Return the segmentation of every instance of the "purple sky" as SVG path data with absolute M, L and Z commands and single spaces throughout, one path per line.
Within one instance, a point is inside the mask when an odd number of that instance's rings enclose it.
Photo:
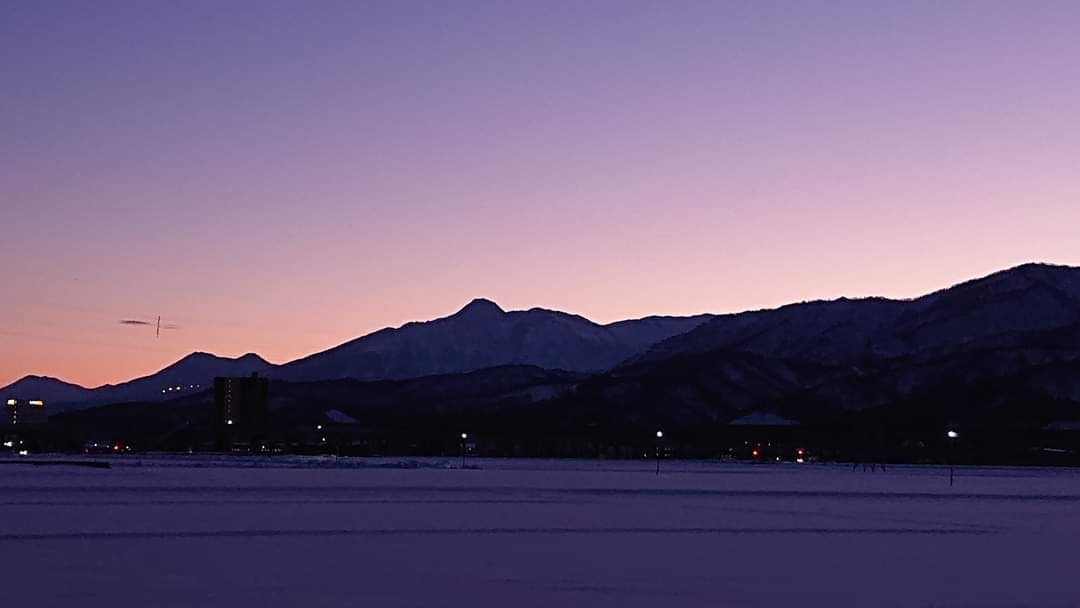
M 232 355 L 254 350 L 274 361 L 289 360 L 384 326 L 451 313 L 476 295 L 494 299 L 507 308 L 547 307 L 568 310 L 602 321 L 659 313 L 724 312 L 841 295 L 911 296 L 1027 260 L 1080 264 L 1080 4 L 1073 2 L 491 2 L 6 2 L 0 5 L 0 134 L 0 287 L 0 386 L 29 372 L 53 375 L 89 385 L 150 373 L 193 349 Z M 182 328 L 161 337 L 115 321 L 160 315 Z

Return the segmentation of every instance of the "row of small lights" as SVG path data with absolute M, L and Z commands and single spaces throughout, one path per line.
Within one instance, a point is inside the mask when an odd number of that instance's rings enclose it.
M 798 448 L 797 453 L 798 457 L 797 462 L 804 462 L 805 450 L 802 448 Z M 959 438 L 959 434 L 953 430 L 948 430 L 946 436 L 950 439 L 955 439 Z M 662 429 L 655 432 L 657 440 L 662 440 L 664 436 Z M 757 458 L 760 454 L 760 452 L 756 447 L 752 452 L 753 457 Z M 462 441 L 465 441 L 468 437 L 467 433 L 462 432 L 461 437 Z M 321 424 L 317 428 L 322 429 Z
M 184 390 L 184 386 L 179 385 L 175 387 L 168 387 L 161 389 L 161 393 L 165 394 L 164 393 Z M 202 386 L 198 384 L 192 384 L 187 387 L 190 391 L 190 389 L 197 389 Z
M 805 451 L 802 447 L 797 450 L 798 457 L 797 462 L 803 462 L 804 459 L 801 457 L 805 455 Z M 960 436 L 956 431 L 950 430 L 947 433 L 947 437 L 954 440 Z M 656 433 L 656 438 L 659 440 L 663 439 L 664 435 L 663 431 L 659 430 Z M 460 436 L 462 441 L 468 440 L 468 434 L 463 432 Z M 756 447 L 753 451 L 753 455 L 755 458 L 760 455 L 760 451 Z M 316 430 L 319 431 L 323 430 L 323 425 L 321 424 L 316 425 Z M 226 425 L 233 425 L 234 422 L 231 418 L 226 421 Z M 326 443 L 326 438 L 322 436 L 321 441 Z

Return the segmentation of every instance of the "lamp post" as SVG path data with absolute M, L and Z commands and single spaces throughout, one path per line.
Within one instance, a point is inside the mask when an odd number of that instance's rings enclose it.
M 660 472 L 661 452 L 661 445 L 663 437 L 663 433 L 660 429 L 656 433 L 656 444 L 655 448 L 656 464 L 656 475 L 658 476 Z
M 949 480 L 949 484 L 952 488 L 954 481 L 954 462 L 953 447 L 955 440 L 959 438 L 959 434 L 953 430 L 948 430 L 946 434 L 948 441 Z
M 461 442 L 461 468 L 464 469 L 466 465 L 466 442 L 468 435 L 464 432 L 460 434 Z

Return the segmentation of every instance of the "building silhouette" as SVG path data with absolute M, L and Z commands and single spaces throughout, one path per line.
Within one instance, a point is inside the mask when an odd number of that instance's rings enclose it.
M 269 410 L 268 405 L 269 383 L 267 378 L 253 374 L 248 377 L 217 377 L 214 381 L 215 431 L 218 449 L 231 449 L 234 445 L 242 443 L 246 444 L 265 434 Z
M 48 415 L 44 400 L 33 400 L 7 399 L 0 424 L 12 430 L 17 430 L 21 428 L 41 426 L 48 422 Z

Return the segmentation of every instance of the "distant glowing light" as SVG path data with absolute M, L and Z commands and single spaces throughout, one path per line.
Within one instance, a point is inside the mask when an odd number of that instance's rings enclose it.
M 323 429 L 323 425 L 319 424 L 316 426 L 316 430 L 322 431 L 321 430 Z
M 14 447 L 14 443 L 11 441 L 5 441 L 3 444 L 4 447 L 10 448 Z
M 955 439 L 959 437 L 959 435 L 956 431 L 950 430 L 947 433 L 947 437 L 951 439 Z
M 14 399 L 8 399 L 6 403 L 9 406 L 13 406 L 17 405 L 17 401 Z
M 26 456 L 29 454 L 28 450 L 27 450 L 23 449 L 25 450 L 21 450 L 17 453 L 21 456 Z
M 231 419 L 230 419 L 226 421 L 227 426 L 228 425 L 233 425 L 234 423 L 235 422 Z
M 461 439 L 463 440 L 467 439 L 468 436 L 467 433 L 461 433 Z
M 662 439 L 663 437 L 663 432 L 659 430 L 656 433 L 657 440 L 658 439 Z
M 36 407 L 43 407 L 44 405 L 44 401 L 40 400 L 31 400 L 30 402 L 29 400 L 29 405 Z
M 796 461 L 798 463 L 803 463 L 806 461 L 802 458 L 797 458 Z
M 758 458 L 760 454 L 759 450 L 755 449 L 752 452 L 752 457 L 754 458 Z

